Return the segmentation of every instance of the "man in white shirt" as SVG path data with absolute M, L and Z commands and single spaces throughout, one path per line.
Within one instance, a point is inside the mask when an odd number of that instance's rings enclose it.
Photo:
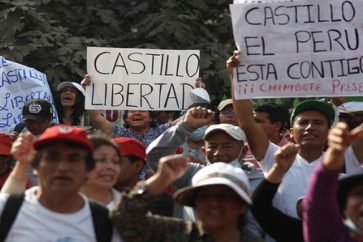
M 295 107 L 290 116 L 290 136 L 300 147 L 298 154 L 292 166 L 287 172 L 274 199 L 274 206 L 290 216 L 297 217 L 297 202 L 305 193 L 311 175 L 314 168 L 323 157 L 327 141 L 328 132 L 333 122 L 335 116 L 335 112 L 332 105 L 319 101 L 313 100 L 309 100 L 300 103 Z M 279 147 L 269 141 L 265 133 L 259 124 L 254 120 L 252 104 L 250 100 L 237 100 L 233 98 L 235 111 L 241 128 L 245 131 L 249 145 L 256 159 L 260 161 L 261 167 L 264 173 L 267 173 L 271 167 L 276 165 L 274 157 L 274 153 Z M 347 150 L 345 154 L 345 170 L 348 174 L 358 167 L 363 160 L 363 149 L 361 149 L 363 142 L 363 138 L 358 138 Z M 233 68 L 238 65 L 238 58 L 239 52 L 234 52 L 233 56 L 227 60 L 227 67 L 230 80 L 232 80 L 233 72 Z M 233 81 L 231 81 L 232 96 L 234 94 L 233 87 Z
M 48 128 L 34 143 L 31 134 L 20 134 L 18 138 L 14 143 L 12 149 L 12 153 L 19 163 L 25 164 L 31 162 L 38 174 L 39 186 L 27 190 L 22 204 L 10 229 L 5 241 L 30 241 L 65 242 L 82 241 L 86 242 L 93 241 L 100 241 L 97 237 L 97 227 L 94 223 L 96 218 L 92 217 L 92 212 L 91 205 L 87 198 L 79 193 L 80 188 L 87 178 L 89 171 L 93 169 L 95 164 L 92 155 L 93 148 L 84 129 L 79 127 L 58 125 Z M 3 214 L 3 210 L 9 194 L 0 194 L 0 213 Z M 121 241 L 119 235 L 115 232 L 110 231 L 111 241 Z M 109 222 L 106 218 L 105 222 Z

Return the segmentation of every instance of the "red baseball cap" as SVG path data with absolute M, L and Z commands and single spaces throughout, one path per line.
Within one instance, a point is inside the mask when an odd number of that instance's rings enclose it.
M 139 141 L 133 138 L 127 137 L 116 137 L 118 138 L 113 138 L 113 141 L 119 145 L 119 149 L 121 153 L 122 156 L 132 155 L 144 160 L 146 159 L 146 153 L 144 145 Z
M 11 155 L 11 148 L 12 144 L 10 136 L 6 134 L 0 133 L 0 155 L 4 155 L 9 156 Z
M 64 125 L 57 125 L 46 129 L 34 143 L 34 147 L 37 151 L 41 147 L 52 143 L 61 142 L 67 143 L 68 142 L 73 144 L 75 143 L 80 145 L 92 152 L 93 150 L 93 146 L 90 140 L 88 139 L 87 134 L 85 129 L 76 126 Z

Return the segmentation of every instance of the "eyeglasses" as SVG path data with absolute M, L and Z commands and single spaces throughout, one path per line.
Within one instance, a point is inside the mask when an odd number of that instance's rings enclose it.
M 226 116 L 234 116 L 235 114 L 235 112 L 231 109 L 228 109 L 220 111 L 220 114 Z

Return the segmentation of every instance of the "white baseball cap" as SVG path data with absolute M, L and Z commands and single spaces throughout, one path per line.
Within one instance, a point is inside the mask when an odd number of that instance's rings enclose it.
M 63 88 L 68 87 L 76 88 L 79 91 L 84 95 L 85 95 L 85 92 L 82 86 L 79 84 L 75 82 L 69 82 L 68 81 L 60 83 L 57 87 L 57 91 L 60 92 Z
M 195 103 L 210 103 L 210 98 L 208 92 L 203 88 L 194 88 L 191 92 L 190 94 L 192 102 Z
M 363 110 L 363 102 L 357 101 L 350 101 L 352 102 L 347 102 L 341 105 L 340 107 L 347 112 L 351 113 L 352 112 L 362 112 Z
M 209 126 L 205 132 L 204 136 L 204 140 L 205 139 L 212 133 L 219 130 L 222 131 L 223 131 L 236 140 L 245 142 L 246 140 L 246 135 L 244 131 L 240 128 L 237 126 L 231 124 L 223 123 L 221 124 L 214 124 Z
M 232 105 L 233 108 L 233 100 L 231 99 L 226 99 L 224 100 L 223 100 L 219 103 L 218 108 L 219 111 L 221 111 L 226 107 L 229 105 Z
M 186 187 L 177 191 L 174 195 L 175 200 L 183 205 L 190 206 L 194 207 L 194 201 L 195 195 L 198 189 L 202 187 L 214 185 L 224 185 L 230 188 L 244 201 L 249 205 L 253 204 L 252 203 L 251 198 L 251 190 L 248 178 L 245 172 L 241 168 L 233 166 L 227 163 L 221 162 L 217 162 L 203 168 L 199 171 L 193 176 L 191 186 Z

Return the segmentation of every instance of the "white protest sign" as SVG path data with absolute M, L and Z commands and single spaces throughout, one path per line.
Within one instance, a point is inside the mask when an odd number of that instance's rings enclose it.
M 86 88 L 86 109 L 131 110 L 177 110 L 186 109 L 192 102 L 189 94 L 194 87 L 196 78 L 199 76 L 199 65 L 200 63 L 199 50 L 169 50 L 147 49 L 102 48 L 94 47 L 87 47 L 87 72 L 91 76 L 92 84 Z
M 0 132 L 7 134 L 14 125 L 22 121 L 22 109 L 26 101 L 33 98 L 46 99 L 53 105 L 53 110 L 55 110 L 53 99 L 48 83 L 46 75 L 32 68 L 7 60 L 0 56 L 0 109 Z M 58 123 L 58 117 L 56 112 L 54 111 L 54 121 Z
M 270 2 L 275 2 L 280 1 L 281 3 L 281 0 L 234 0 L 233 2 L 234 4 L 247 3 L 255 3 Z
M 363 10 L 363 1 L 357 0 L 346 1 L 338 0 L 299 0 L 294 1 L 234 4 L 230 6 L 234 36 L 237 47 L 241 52 L 240 65 L 234 71 L 234 92 L 237 99 L 286 97 L 363 96 L 363 15 L 358 12 Z

